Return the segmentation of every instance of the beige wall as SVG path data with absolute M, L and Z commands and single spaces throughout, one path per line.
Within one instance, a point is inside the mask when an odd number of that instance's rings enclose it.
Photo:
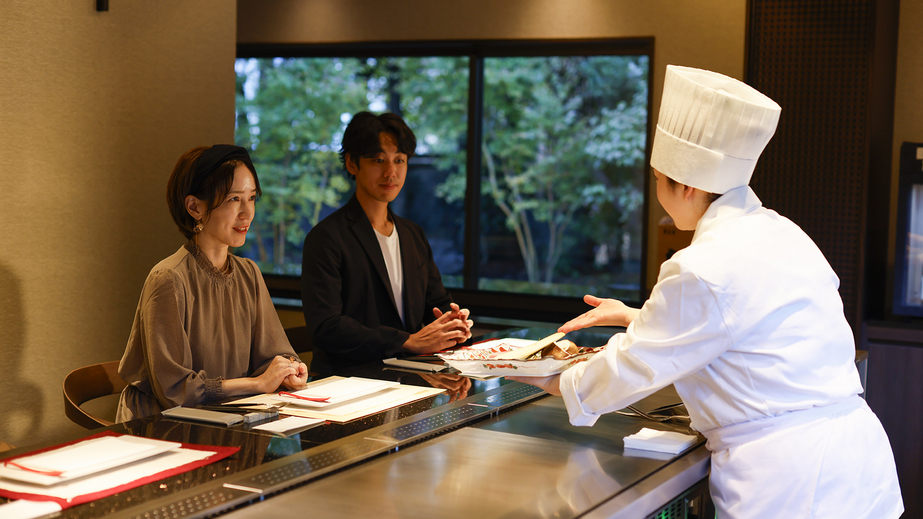
M 653 75 L 655 105 L 653 114 L 657 113 L 666 64 L 676 64 L 709 69 L 743 79 L 746 0 L 704 0 L 693 2 L 678 2 L 674 0 L 470 0 L 459 2 L 423 0 L 315 0 L 308 2 L 296 0 L 238 0 L 238 43 L 327 43 L 361 41 L 466 40 L 481 39 L 568 39 L 642 37 L 653 36 L 655 40 Z M 657 222 L 665 214 L 655 201 L 648 219 L 651 237 L 655 236 Z M 649 239 L 648 258 L 657 257 L 656 241 Z M 656 280 L 657 266 L 650 266 L 648 274 L 648 287 Z
M 236 4 L 222 0 L 119 0 L 110 2 L 110 11 L 98 13 L 92 0 L 0 0 L 0 194 L 3 198 L 3 228 L 0 241 L 0 440 L 22 446 L 79 430 L 64 417 L 61 385 L 66 373 L 80 365 L 121 358 L 144 278 L 154 263 L 173 252 L 183 241 L 170 220 L 165 205 L 165 183 L 179 154 L 193 146 L 233 140 Z
M 923 142 L 923 50 L 923 2 L 905 0 L 901 2 L 898 40 L 897 72 L 895 97 L 894 138 L 892 170 L 892 194 L 889 251 L 889 268 L 893 270 L 894 258 L 899 166 L 899 150 L 903 142 Z

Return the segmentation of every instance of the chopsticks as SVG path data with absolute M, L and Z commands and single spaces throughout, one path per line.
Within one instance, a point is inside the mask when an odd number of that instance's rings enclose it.
M 43 475 L 59 477 L 65 473 L 61 471 L 36 469 L 25 466 L 10 460 L 7 460 L 3 462 L 5 466 L 12 466 L 19 469 L 30 472 Z

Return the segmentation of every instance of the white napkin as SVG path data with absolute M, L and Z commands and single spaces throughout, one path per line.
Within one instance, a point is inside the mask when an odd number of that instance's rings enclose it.
M 660 431 L 647 428 L 644 428 L 637 433 L 624 438 L 624 446 L 628 449 L 635 449 L 675 454 L 679 454 L 688 448 L 696 442 L 697 437 L 693 435 L 689 435 L 676 432 Z
M 44 452 L 15 459 L 18 464 L 33 470 L 61 472 L 57 475 L 37 473 L 26 469 L 0 465 L 0 477 L 42 485 L 55 485 L 85 476 L 128 465 L 181 447 L 181 443 L 127 435 L 94 438 Z
M 284 435 L 292 431 L 306 429 L 326 422 L 322 419 L 316 419 L 291 416 L 253 427 L 252 429 L 268 431 Z
M 0 505 L 0 515 L 6 519 L 31 519 L 40 517 L 62 510 L 61 506 L 53 501 L 30 501 L 21 499 Z

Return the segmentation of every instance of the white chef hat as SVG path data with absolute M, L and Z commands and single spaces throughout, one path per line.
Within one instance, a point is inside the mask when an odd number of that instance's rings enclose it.
M 664 85 L 659 117 L 652 147 L 651 166 L 677 182 L 712 193 L 722 194 L 731 189 L 748 184 L 759 156 L 775 132 L 781 111 L 780 105 L 753 88 L 737 80 L 711 71 L 668 65 Z

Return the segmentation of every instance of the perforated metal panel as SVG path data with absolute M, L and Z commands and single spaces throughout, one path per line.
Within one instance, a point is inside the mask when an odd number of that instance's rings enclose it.
M 131 502 L 122 503 L 110 502 L 108 508 L 92 503 L 87 508 L 67 509 L 54 516 L 63 519 L 81 519 L 89 517 L 100 517 L 113 515 L 137 519 L 174 519 L 190 517 L 201 517 L 210 509 L 225 509 L 229 504 L 249 497 L 249 493 L 227 489 L 222 489 L 213 491 L 206 491 L 179 499 L 173 500 L 167 504 L 150 508 L 141 514 L 126 515 L 120 514 L 123 508 L 130 506 Z
M 358 439 L 353 442 L 338 445 L 334 448 L 328 449 L 309 456 L 305 459 L 288 460 L 279 467 L 256 474 L 250 478 L 234 482 L 234 484 L 261 489 L 268 489 L 292 481 L 299 480 L 302 476 L 325 469 L 342 465 L 357 459 L 362 459 L 383 446 L 364 440 Z
M 823 252 L 841 280 L 840 291 L 847 317 L 855 329 L 860 310 L 866 189 L 869 172 L 869 105 L 875 21 L 875 0 L 761 0 L 749 2 L 748 54 L 747 82 L 779 103 L 783 110 L 778 130 L 759 161 L 751 185 L 766 206 L 793 220 L 809 234 Z
M 645 517 L 645 519 L 712 519 L 716 516 L 709 494 L 708 478 L 700 481 L 657 511 Z
M 650 515 L 645 519 L 687 519 L 686 506 L 686 502 L 685 498 L 680 497 L 664 507 L 656 513 Z
M 454 427 L 463 422 L 473 418 L 480 414 L 484 414 L 484 408 L 466 406 L 450 410 L 428 418 L 410 423 L 388 432 L 387 435 L 401 442 L 424 437 L 435 433 L 435 431 L 442 431 L 449 427 Z
M 142 515 L 133 516 L 137 519 L 176 519 L 201 515 L 209 508 L 220 507 L 229 501 L 230 492 L 207 492 L 155 509 L 153 509 Z

